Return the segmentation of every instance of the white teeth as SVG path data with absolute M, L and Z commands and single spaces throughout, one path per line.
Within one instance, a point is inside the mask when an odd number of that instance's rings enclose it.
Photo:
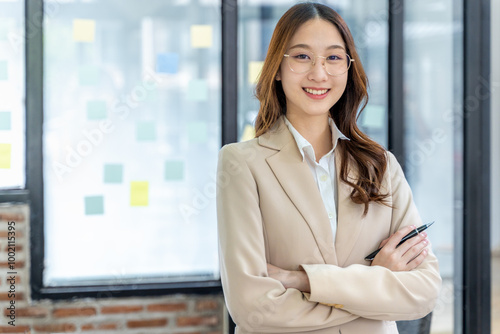
M 311 94 L 316 95 L 321 95 L 326 93 L 327 91 L 328 93 L 328 89 L 320 90 L 315 90 L 307 88 L 304 88 L 305 91 Z

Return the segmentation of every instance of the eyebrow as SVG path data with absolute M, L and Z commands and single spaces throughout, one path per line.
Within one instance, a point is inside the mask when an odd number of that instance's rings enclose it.
M 289 50 L 297 48 L 301 48 L 310 49 L 312 48 L 308 45 L 306 44 L 297 44 L 289 48 Z M 343 46 L 339 45 L 331 45 L 327 47 L 326 50 L 337 49 L 341 49 L 345 50 L 345 48 Z

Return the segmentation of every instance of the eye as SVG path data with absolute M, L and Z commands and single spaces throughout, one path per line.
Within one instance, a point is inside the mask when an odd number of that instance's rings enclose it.
M 343 60 L 343 57 L 340 55 L 331 55 L 327 57 L 327 60 L 330 61 L 336 61 Z
M 311 57 L 307 54 L 303 53 L 299 53 L 299 54 L 292 55 L 293 58 L 297 60 L 306 61 L 311 59 Z

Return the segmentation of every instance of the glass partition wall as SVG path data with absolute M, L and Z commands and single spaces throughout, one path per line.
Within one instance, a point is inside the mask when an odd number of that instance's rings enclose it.
M 44 286 L 52 286 L 185 281 L 218 279 L 215 202 L 215 174 L 218 151 L 220 147 L 221 45 L 220 11 L 218 1 L 190 2 L 149 1 L 124 3 L 109 0 L 64 2 L 47 0 L 44 4 L 47 14 L 57 6 L 57 15 L 46 16 L 44 27 L 44 119 L 43 125 L 45 264 L 43 280 Z
M 442 292 L 432 318 L 432 333 L 453 333 L 454 273 L 453 267 L 454 227 L 461 223 L 462 165 L 461 83 L 463 58 L 461 50 L 462 26 L 461 0 L 430 1 L 405 1 L 404 12 L 404 86 L 404 110 L 396 110 L 391 112 L 404 114 L 405 173 L 414 193 L 416 203 L 424 222 L 436 221 L 435 225 L 428 231 L 434 250 L 440 261 L 441 271 L 444 281 Z M 368 104 L 358 121 L 361 129 L 388 149 L 388 22 L 390 11 L 399 11 L 401 6 L 389 7 L 389 1 L 324 1 L 341 14 L 349 25 L 370 83 Z M 253 137 L 253 124 L 259 105 L 254 95 L 256 79 L 260 71 L 273 30 L 279 18 L 292 5 L 286 1 L 240 0 L 239 4 L 238 45 L 239 68 L 238 99 L 238 140 L 247 140 Z

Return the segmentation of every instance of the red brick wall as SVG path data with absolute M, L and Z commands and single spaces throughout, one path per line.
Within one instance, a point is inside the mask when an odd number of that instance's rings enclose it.
M 2 313 L 0 324 L 0 333 L 90 333 L 130 333 L 217 334 L 224 333 L 224 311 L 222 295 L 199 296 L 195 295 L 179 295 L 141 298 L 137 297 L 129 298 L 78 299 L 66 301 L 33 301 L 30 297 L 29 256 L 29 209 L 27 205 L 18 205 L 0 204 L 0 306 Z M 16 275 L 9 275 L 10 270 L 8 260 L 8 223 L 15 221 L 16 253 Z M 9 292 L 11 288 L 10 276 L 15 276 L 15 326 L 8 325 L 10 312 L 7 308 L 10 306 Z

